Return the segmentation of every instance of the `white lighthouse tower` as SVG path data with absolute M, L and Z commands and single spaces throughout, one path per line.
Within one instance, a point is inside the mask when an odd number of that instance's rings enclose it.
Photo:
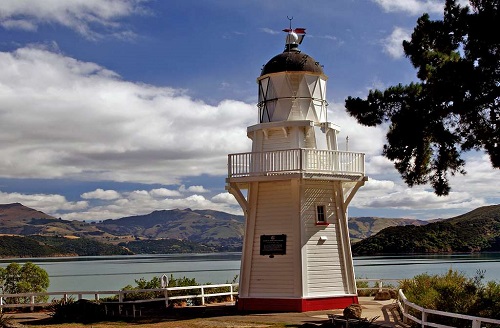
M 237 200 L 245 213 L 246 223 L 241 263 L 238 308 L 244 310 L 286 311 L 305 311 L 341 308 L 357 302 L 357 296 L 347 220 L 347 207 L 356 192 L 365 182 L 363 153 L 339 151 L 337 145 L 338 126 L 327 121 L 327 103 L 325 94 L 327 77 L 319 63 L 298 48 L 305 34 L 305 29 L 291 29 L 287 31 L 285 51 L 271 59 L 263 68 L 261 74 L 257 79 L 259 93 L 258 114 L 258 124 L 247 127 L 247 135 L 252 141 L 252 151 L 248 153 L 229 154 L 227 189 Z

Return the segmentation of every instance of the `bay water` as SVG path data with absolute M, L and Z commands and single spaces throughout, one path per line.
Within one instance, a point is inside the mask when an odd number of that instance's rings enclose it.
M 210 283 L 216 284 L 230 282 L 239 274 L 241 253 L 212 253 L 208 254 L 177 254 L 114 256 L 77 257 L 0 259 L 0 267 L 5 267 L 12 262 L 23 263 L 29 261 L 43 268 L 48 272 L 50 279 L 49 291 L 85 291 L 118 290 L 128 285 L 136 286 L 134 280 L 142 278 L 149 280 L 155 276 L 159 277 L 165 274 L 180 278 L 184 277 L 195 278 L 197 283 L 201 284 Z M 500 253 L 488 253 L 484 254 L 424 255 L 396 256 L 367 256 L 354 258 L 355 273 L 357 278 L 382 279 L 401 279 L 410 278 L 422 273 L 437 274 L 444 274 L 450 269 L 462 272 L 468 276 L 473 277 L 478 270 L 484 272 L 485 277 L 484 281 L 494 280 L 500 283 Z

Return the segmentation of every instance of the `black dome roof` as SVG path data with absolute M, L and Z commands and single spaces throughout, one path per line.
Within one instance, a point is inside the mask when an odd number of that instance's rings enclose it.
M 283 53 L 277 55 L 270 60 L 264 66 L 261 73 L 261 76 L 272 73 L 288 71 L 305 71 L 315 73 L 323 74 L 323 70 L 319 63 L 313 58 L 297 49 L 286 49 Z

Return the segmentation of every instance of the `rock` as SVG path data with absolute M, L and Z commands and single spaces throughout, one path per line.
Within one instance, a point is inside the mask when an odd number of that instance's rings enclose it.
M 391 293 L 387 290 L 381 290 L 383 291 L 378 291 L 375 295 L 374 300 L 390 300 L 391 298 Z
M 351 304 L 343 310 L 343 315 L 345 318 L 346 319 L 361 319 L 362 309 L 361 305 L 357 304 Z

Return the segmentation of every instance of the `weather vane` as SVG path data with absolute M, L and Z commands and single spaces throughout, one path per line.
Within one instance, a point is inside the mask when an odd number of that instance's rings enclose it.
M 289 21 L 289 28 L 283 29 L 283 31 L 288 33 L 287 38 L 287 44 L 293 44 L 297 45 L 301 44 L 304 37 L 306 33 L 304 28 L 298 28 L 292 29 L 292 24 L 293 16 L 291 17 L 290 18 L 287 14 L 287 18 Z

